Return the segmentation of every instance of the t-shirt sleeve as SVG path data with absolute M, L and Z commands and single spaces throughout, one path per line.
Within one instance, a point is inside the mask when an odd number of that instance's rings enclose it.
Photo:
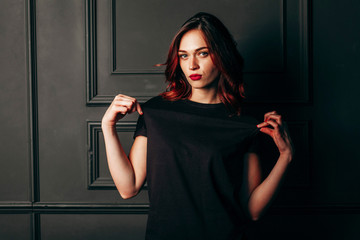
M 136 137 L 140 135 L 143 136 L 147 136 L 147 130 L 145 122 L 144 117 L 143 115 L 140 115 L 137 121 L 136 130 L 135 130 L 133 138 L 135 139 Z
M 276 162 L 273 162 L 278 159 L 279 153 L 279 152 L 272 138 L 263 132 L 258 131 L 251 137 L 249 145 L 248 152 L 256 153 L 258 156 L 260 160 L 262 171 L 263 176 L 267 176 L 270 172 Z
M 262 151 L 263 135 L 258 129 L 253 133 L 253 134 L 250 139 L 249 145 L 248 152 L 255 153 L 259 155 L 260 155 L 261 151 Z

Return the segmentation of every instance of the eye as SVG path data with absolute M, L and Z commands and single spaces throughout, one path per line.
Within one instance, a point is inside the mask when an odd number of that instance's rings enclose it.
M 185 59 L 189 56 L 186 54 L 179 54 L 179 58 L 181 59 Z
M 209 55 L 209 53 L 205 51 L 201 51 L 203 52 L 199 52 L 199 55 L 203 57 L 205 57 Z

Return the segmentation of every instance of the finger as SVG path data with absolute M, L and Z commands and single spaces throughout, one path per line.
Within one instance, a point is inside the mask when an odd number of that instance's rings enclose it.
M 119 100 L 123 100 L 124 99 L 124 95 L 119 94 L 115 96 L 114 101 Z
M 132 113 L 136 111 L 138 111 L 141 116 L 143 113 L 142 109 L 140 105 L 135 98 L 121 94 L 117 94 L 114 99 L 113 104 L 119 107 L 120 106 L 125 106 L 127 109 L 127 113 Z
M 131 112 L 133 107 L 133 103 L 131 101 L 127 100 L 118 100 L 114 102 L 114 105 L 119 107 L 123 106 L 121 107 L 125 107 L 127 108 L 129 112 Z
M 119 95 L 116 95 L 114 100 L 121 100 L 130 101 L 134 101 L 137 99 L 121 94 L 117 94 Z
M 143 115 L 143 112 L 139 103 L 137 101 L 136 103 L 136 108 L 139 114 L 142 115 Z
M 275 129 L 277 129 L 279 126 L 279 124 L 273 120 L 269 120 L 265 122 L 267 123 Z
M 268 112 L 264 114 L 264 121 L 267 121 L 269 116 L 269 115 L 273 114 L 277 114 L 277 112 L 275 111 L 270 111 L 272 112 Z
M 269 125 L 269 123 L 265 122 L 264 122 L 261 123 L 256 126 L 259 128 L 261 128 Z
M 128 108 L 127 108 L 123 106 L 114 106 L 113 110 L 117 113 L 119 113 L 125 115 L 127 112 L 128 114 Z
M 269 128 L 261 128 L 260 131 L 270 136 L 274 135 L 273 134 L 273 131 L 275 131 Z
M 114 97 L 116 98 L 131 98 L 129 96 L 121 94 L 119 94 Z
M 267 119 L 266 121 L 269 121 L 271 119 L 275 120 L 280 126 L 282 123 L 282 116 L 277 114 L 270 114 Z
M 123 98 L 121 97 L 115 101 L 115 105 L 118 106 L 123 106 L 127 108 L 128 109 L 127 113 L 132 113 L 138 110 L 139 114 L 142 114 L 142 109 L 141 109 L 140 105 L 135 98 Z
M 133 112 L 137 111 L 141 116 L 143 113 L 143 112 L 139 102 L 134 98 L 132 100 L 133 103 L 132 108 L 132 112 Z

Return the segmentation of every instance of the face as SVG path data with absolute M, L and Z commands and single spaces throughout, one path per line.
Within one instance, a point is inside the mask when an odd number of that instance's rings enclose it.
M 212 61 L 208 47 L 200 30 L 191 30 L 184 34 L 180 42 L 179 49 L 179 58 L 180 66 L 187 80 L 194 90 L 196 88 L 216 88 L 219 75 L 219 71 L 215 66 Z

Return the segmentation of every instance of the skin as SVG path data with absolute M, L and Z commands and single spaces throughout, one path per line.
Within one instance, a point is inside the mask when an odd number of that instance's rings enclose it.
M 210 56 L 210 52 L 202 34 L 201 30 L 191 30 L 184 34 L 181 40 L 179 47 L 179 58 L 180 66 L 188 82 L 192 88 L 192 93 L 189 99 L 196 102 L 207 103 L 220 103 L 220 100 L 217 95 L 217 85 L 220 72 L 218 70 L 213 63 Z M 199 80 L 192 80 L 189 76 L 193 74 L 198 74 L 203 77 Z
M 279 157 L 275 165 L 267 177 L 261 182 L 261 171 L 259 159 L 257 155 L 253 153 L 247 154 L 245 157 L 245 162 L 244 183 L 241 191 L 242 193 L 243 204 L 248 213 L 249 217 L 253 220 L 258 220 L 264 213 L 271 204 L 278 192 L 285 176 L 286 171 L 293 158 L 293 145 L 287 129 L 282 120 L 282 117 L 275 111 L 264 114 L 264 121 L 256 126 L 261 129 L 260 131 L 270 136 L 275 143 L 279 151 Z
M 127 114 L 137 111 L 139 114 L 143 114 L 140 105 L 135 98 L 119 94 L 114 99 L 104 115 L 102 121 L 102 129 L 104 137 L 108 164 L 113 180 L 122 198 L 127 199 L 136 195 L 144 183 L 146 175 L 146 162 L 147 142 L 147 138 L 143 136 L 136 137 L 130 151 L 129 156 L 127 156 L 118 138 L 115 126 L 116 122 L 123 118 Z
M 279 151 L 279 157 L 275 165 L 269 175 L 263 181 L 261 175 L 261 168 L 259 158 L 256 153 L 249 153 L 245 155 L 244 164 L 245 162 L 243 183 L 240 194 L 243 206 L 252 220 L 258 220 L 264 213 L 275 197 L 280 187 L 293 155 L 293 149 L 290 137 L 280 115 L 277 112 L 274 111 L 264 114 L 264 121 L 258 125 L 260 131 L 270 136 L 274 141 Z M 119 94 L 114 99 L 104 115 L 102 121 L 102 125 L 109 168 L 115 184 L 121 196 L 125 199 L 135 196 L 140 190 L 146 178 L 146 161 L 147 137 L 141 136 L 136 137 L 133 144 L 128 158 L 122 147 L 116 132 L 115 124 L 126 115 L 136 111 L 140 114 L 143 114 L 142 109 L 136 99 L 125 95 Z M 179 51 L 180 66 L 183 72 L 192 88 L 192 92 L 189 99 L 196 102 L 212 104 L 215 103 L 220 103 L 217 93 L 217 81 L 220 74 L 212 62 L 211 57 L 202 33 L 198 30 L 191 30 L 184 35 L 180 42 Z M 198 74 L 202 75 L 202 79 L 194 81 L 189 78 L 190 74 Z

